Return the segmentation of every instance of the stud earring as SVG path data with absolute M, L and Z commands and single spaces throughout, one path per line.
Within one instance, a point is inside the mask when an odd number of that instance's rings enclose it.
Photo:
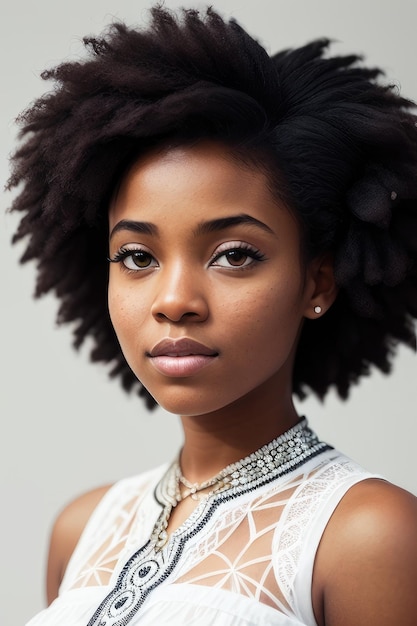
M 320 314 L 322 311 L 322 310 L 321 306 L 317 305 L 314 307 L 314 311 L 316 314 Z

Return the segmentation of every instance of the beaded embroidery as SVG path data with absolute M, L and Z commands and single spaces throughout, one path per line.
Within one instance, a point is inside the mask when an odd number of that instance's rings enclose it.
M 203 529 L 215 511 L 221 504 L 241 495 L 252 491 L 296 469 L 308 460 L 330 448 L 327 444 L 321 442 L 309 428 L 304 418 L 294 427 L 276 439 L 240 461 L 230 465 L 223 470 L 225 485 L 216 493 L 205 498 L 181 527 L 172 535 L 171 540 L 161 551 L 156 549 L 157 533 L 155 529 L 152 538 L 129 559 L 120 573 L 114 588 L 103 601 L 89 622 L 87 626 L 127 626 L 132 618 L 136 614 L 151 591 L 168 579 L 176 567 L 188 541 Z M 164 507 L 171 506 L 175 476 L 177 472 L 177 461 L 175 461 L 158 485 L 155 494 L 158 500 Z M 155 527 L 157 530 L 163 511 Z

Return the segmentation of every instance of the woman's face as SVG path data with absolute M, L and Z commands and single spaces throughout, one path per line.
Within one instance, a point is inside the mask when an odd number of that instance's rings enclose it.
M 137 162 L 125 176 L 110 209 L 110 259 L 109 304 L 111 318 L 124 354 L 132 370 L 160 405 L 169 411 L 183 415 L 204 415 L 230 406 L 249 395 L 290 392 L 292 366 L 296 342 L 304 315 L 312 309 L 311 298 L 314 286 L 301 265 L 299 229 L 294 218 L 284 206 L 280 206 L 269 190 L 265 175 L 232 159 L 226 148 L 216 144 L 207 143 L 192 147 L 178 148 L 148 155 Z

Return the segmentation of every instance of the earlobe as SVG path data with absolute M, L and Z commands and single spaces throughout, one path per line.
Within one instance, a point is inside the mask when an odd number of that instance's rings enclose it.
M 334 271 L 333 254 L 327 253 L 314 259 L 310 264 L 307 273 L 307 305 L 304 314 L 306 318 L 315 319 L 322 316 L 331 307 L 337 296 L 338 288 L 335 282 Z

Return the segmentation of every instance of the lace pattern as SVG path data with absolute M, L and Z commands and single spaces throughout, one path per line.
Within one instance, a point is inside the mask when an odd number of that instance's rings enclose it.
M 299 477 L 291 498 L 281 516 L 276 529 L 272 550 L 275 562 L 277 578 L 280 582 L 281 589 L 289 605 L 294 609 L 294 583 L 298 570 L 301 556 L 313 519 L 323 519 L 320 511 L 327 503 L 336 489 L 345 492 L 344 486 L 349 487 L 360 479 L 369 476 L 367 472 L 355 464 L 350 459 L 342 457 L 340 460 L 335 459 L 331 464 L 323 464 L 317 467 L 310 475 L 304 474 Z M 327 524 L 327 516 L 324 523 Z
M 268 444 L 225 469 L 225 474 L 230 477 L 230 484 L 206 498 L 177 531 L 172 534 L 168 549 L 160 549 L 166 540 L 160 545 L 157 533 L 153 533 L 150 541 L 135 553 L 123 567 L 113 588 L 103 601 L 87 626 L 123 626 L 131 621 L 153 590 L 168 580 L 172 583 L 178 578 L 177 571 L 181 562 L 188 561 L 189 547 L 216 526 L 217 519 L 223 517 L 223 510 L 243 496 L 251 495 L 256 502 L 238 523 L 226 532 L 227 541 L 215 530 L 216 546 L 203 560 L 194 580 L 213 587 L 221 584 L 221 588 L 269 603 L 281 610 L 285 608 L 278 594 L 278 589 L 271 567 L 271 536 L 275 527 L 276 515 L 271 515 L 274 497 L 269 498 L 269 507 L 259 506 L 259 494 L 269 489 L 278 480 L 290 475 L 305 463 L 329 448 L 308 428 L 307 420 L 303 420 Z M 175 463 L 166 473 L 157 490 L 158 499 L 164 507 L 158 522 L 163 524 L 165 515 L 172 510 L 171 496 L 178 481 Z M 263 584 L 269 578 L 269 584 Z
M 147 540 L 153 525 L 152 519 L 149 515 L 150 510 L 157 508 L 153 496 L 155 481 L 167 467 L 163 466 L 138 478 L 128 479 L 119 482 L 105 495 L 103 501 L 93 514 L 69 563 L 60 589 L 60 593 L 70 589 L 92 586 L 104 586 L 109 584 L 118 567 L 123 560 L 127 561 L 132 552 L 137 548 L 138 542 L 143 536 L 143 544 Z
M 298 615 L 294 587 L 301 555 L 306 549 L 311 551 L 310 559 L 312 568 L 316 546 L 305 546 L 311 525 L 335 491 L 369 475 L 333 450 L 326 450 L 293 470 L 267 484 L 229 499 L 223 494 L 217 496 L 216 515 L 208 514 L 214 502 L 202 502 L 185 524 L 173 533 L 167 545 L 156 554 L 149 539 L 161 509 L 154 496 L 154 490 L 165 468 L 121 483 L 112 490 L 93 518 L 75 553 L 64 581 L 66 589 L 102 585 L 109 600 L 105 619 L 97 610 L 88 625 L 127 625 L 140 606 L 144 606 L 153 589 L 165 585 L 190 585 L 221 590 L 261 603 L 291 618 Z M 128 585 L 119 583 L 127 571 L 137 591 L 135 598 Z

